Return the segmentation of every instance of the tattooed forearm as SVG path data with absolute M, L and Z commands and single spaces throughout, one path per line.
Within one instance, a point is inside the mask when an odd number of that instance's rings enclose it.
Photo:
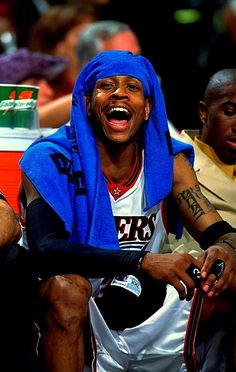
M 204 195 L 202 193 L 202 198 L 204 201 L 206 205 L 210 212 L 215 212 L 217 213 L 216 209 Z
M 179 193 L 177 197 L 178 204 L 180 207 L 181 203 L 186 203 L 188 208 L 191 212 L 195 219 L 195 221 L 205 214 L 216 210 L 214 208 L 201 192 L 200 189 L 199 185 L 195 185 L 195 187 L 184 190 L 180 193 Z M 204 210 L 202 206 L 201 207 L 202 202 L 204 204 L 207 210 Z

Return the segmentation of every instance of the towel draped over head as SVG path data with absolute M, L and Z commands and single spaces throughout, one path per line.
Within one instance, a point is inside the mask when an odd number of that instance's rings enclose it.
M 100 158 L 92 128 L 87 117 L 84 99 L 85 94 L 93 90 L 97 81 L 103 78 L 122 75 L 134 77 L 142 82 L 145 98 L 150 97 L 152 106 L 149 119 L 144 124 L 144 168 L 146 208 L 149 208 L 163 200 L 172 190 L 173 166 L 174 155 L 183 151 L 193 164 L 193 147 L 170 138 L 164 101 L 157 75 L 151 64 L 145 57 L 126 51 L 112 51 L 101 52 L 89 62 L 80 73 L 74 88 L 72 102 L 72 108 L 70 126 L 64 126 L 51 136 L 40 139 L 28 148 L 20 163 L 22 168 L 42 196 L 55 210 L 63 220 L 72 240 L 76 240 L 84 244 L 117 250 L 119 246 L 106 183 L 101 169 Z M 65 167 L 65 157 L 68 161 L 66 169 L 58 171 L 59 167 L 55 167 L 56 158 L 58 164 Z M 41 170 L 38 163 L 42 165 Z

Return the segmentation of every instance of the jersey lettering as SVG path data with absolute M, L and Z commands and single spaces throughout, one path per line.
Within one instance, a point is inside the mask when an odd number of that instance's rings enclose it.
M 116 227 L 118 235 L 119 242 L 126 241 L 135 241 L 137 240 L 142 241 L 146 241 L 150 240 L 153 235 L 155 228 L 156 213 L 154 213 L 149 216 L 134 216 L 130 217 L 122 216 L 115 216 Z

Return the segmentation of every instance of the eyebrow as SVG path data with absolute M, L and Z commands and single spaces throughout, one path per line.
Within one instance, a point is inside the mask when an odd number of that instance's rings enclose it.
M 231 105 L 235 107 L 236 107 L 236 102 L 230 100 L 226 100 L 222 102 L 222 105 Z

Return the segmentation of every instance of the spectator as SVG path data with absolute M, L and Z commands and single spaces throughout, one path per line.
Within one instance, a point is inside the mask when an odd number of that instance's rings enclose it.
M 30 47 L 31 51 L 50 54 L 56 56 L 67 58 L 69 62 L 66 69 L 62 73 L 62 74 L 52 81 L 57 98 L 69 93 L 71 94 L 73 87 L 79 71 L 79 67 L 76 52 L 76 43 L 79 33 L 88 25 L 97 19 L 91 7 L 67 5 L 56 5 L 50 7 L 47 12 L 42 15 L 35 24 L 32 30 L 32 37 Z
M 184 343 L 190 307 L 197 304 L 191 301 L 193 295 L 213 298 L 222 292 L 233 288 L 235 277 L 236 258 L 235 254 L 236 242 L 235 229 L 223 220 L 201 193 L 195 174 L 190 164 L 193 158 L 192 146 L 170 138 L 164 104 L 157 75 L 149 61 L 143 57 L 126 51 L 105 51 L 94 57 L 80 73 L 74 89 L 71 125 L 60 128 L 54 135 L 38 140 L 27 149 L 21 161 L 23 186 L 27 197 L 27 209 L 26 224 L 29 246 L 37 258 L 39 274 L 42 279 L 40 294 L 44 310 L 41 329 L 46 371 L 77 371 L 83 369 L 83 325 L 87 315 L 88 299 L 92 290 L 89 278 L 98 278 L 93 283 L 93 294 L 89 302 L 90 318 L 96 343 L 96 367 L 105 371 L 141 369 L 164 371 L 179 371 L 187 362 L 184 358 Z M 182 227 L 179 216 L 195 239 L 206 249 L 199 260 L 186 253 L 162 254 L 162 247 L 166 238 L 167 226 L 175 230 L 177 237 L 181 235 Z M 201 284 L 199 291 L 195 291 L 196 284 L 189 270 L 193 264 L 200 272 Z M 213 270 L 218 258 L 221 262 L 221 275 L 216 275 Z M 204 364 L 209 356 L 205 355 L 199 368 L 204 368 Z M 171 221 L 166 207 L 171 206 Z M 190 357 L 196 354 L 191 350 Z
M 137 37 L 131 29 L 128 24 L 112 20 L 105 20 L 103 21 L 97 21 L 93 23 L 84 29 L 80 34 L 78 39 L 77 52 L 79 63 L 81 68 L 85 66 L 85 64 L 89 62 L 91 58 L 97 54 L 102 51 L 109 50 L 128 50 L 132 52 L 137 54 L 141 54 L 141 47 Z
M 19 48 L 14 52 L 0 55 L 0 84 L 12 84 L 35 85 L 40 87 L 37 103 L 38 107 L 40 107 L 53 100 L 56 95 L 51 85 L 51 80 L 58 76 L 67 66 L 68 62 L 65 58 L 53 56 L 47 54 L 32 52 L 25 48 Z

